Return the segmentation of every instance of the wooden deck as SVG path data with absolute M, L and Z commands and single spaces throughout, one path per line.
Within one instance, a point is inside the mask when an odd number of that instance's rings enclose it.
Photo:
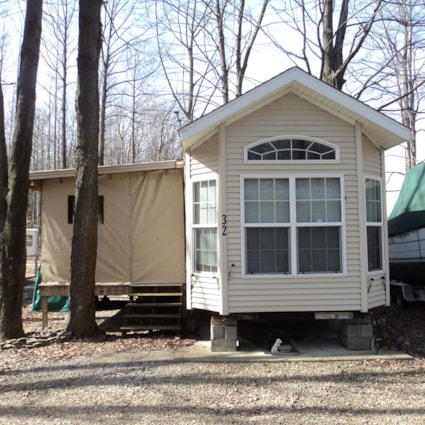
M 126 303 L 124 318 L 124 322 L 120 328 L 124 336 L 129 331 L 164 330 L 182 331 L 185 318 L 185 300 L 184 283 L 178 284 L 159 283 L 133 285 L 128 282 L 118 282 L 114 283 L 95 283 L 95 296 L 128 296 L 130 302 Z M 48 296 L 70 296 L 70 286 L 69 282 L 56 283 L 50 283 L 41 283 L 38 287 L 41 299 L 42 319 L 42 329 L 48 327 Z

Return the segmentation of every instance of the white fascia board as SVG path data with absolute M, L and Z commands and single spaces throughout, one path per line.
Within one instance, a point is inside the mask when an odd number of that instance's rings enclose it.
M 243 111 L 252 111 L 262 106 L 262 101 L 269 96 L 277 98 L 281 96 L 291 81 L 294 80 L 294 74 L 296 71 L 303 72 L 296 68 L 292 68 L 287 71 L 245 93 L 241 96 L 218 108 L 184 127 L 180 131 L 181 139 L 184 146 L 189 147 L 191 139 L 209 130 L 210 131 L 224 122 L 230 121 L 234 121 L 234 115 L 245 115 Z
M 409 130 L 403 125 L 346 94 L 328 85 L 322 81 L 310 75 L 298 68 L 291 68 L 266 82 L 193 122 L 180 130 L 181 140 L 185 150 L 193 144 L 204 138 L 205 134 L 215 132 L 217 127 L 224 122 L 233 122 L 238 118 L 248 114 L 282 96 L 287 92 L 292 91 L 296 94 L 304 93 L 304 98 L 319 106 L 340 117 L 344 115 L 349 122 L 360 122 L 370 133 L 381 132 L 386 140 L 385 149 L 394 146 L 409 139 Z
M 376 126 L 380 127 L 386 131 L 403 140 L 400 141 L 408 140 L 409 136 L 409 129 L 400 123 L 365 104 L 353 98 L 349 95 L 341 91 L 337 90 L 315 78 L 311 78 L 308 74 L 304 73 L 300 75 L 299 82 L 308 88 L 314 91 L 318 94 L 326 98 L 338 108 L 342 107 L 346 110 L 345 113 L 363 124 L 368 124 L 368 126 Z

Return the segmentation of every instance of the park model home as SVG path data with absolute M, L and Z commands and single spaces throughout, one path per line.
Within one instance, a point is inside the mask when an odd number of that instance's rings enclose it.
M 296 68 L 292 68 L 183 128 L 181 134 L 185 163 L 187 308 L 215 311 L 224 316 L 238 313 L 305 312 L 364 312 L 389 302 L 386 215 L 384 197 L 384 151 L 408 139 L 407 128 Z

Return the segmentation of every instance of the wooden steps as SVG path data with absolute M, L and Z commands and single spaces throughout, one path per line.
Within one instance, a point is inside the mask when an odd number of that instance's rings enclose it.
M 142 331 L 172 331 L 182 333 L 183 319 L 185 308 L 185 301 L 184 284 L 154 284 L 150 285 L 131 286 L 129 291 L 130 301 L 126 304 L 123 317 L 124 322 L 120 329 L 123 335 L 131 331 L 135 332 Z

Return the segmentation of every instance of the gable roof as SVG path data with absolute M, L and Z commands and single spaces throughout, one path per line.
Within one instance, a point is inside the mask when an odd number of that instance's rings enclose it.
M 370 138 L 372 142 L 386 149 L 396 146 L 409 138 L 409 132 L 406 127 L 394 120 L 346 94 L 334 88 L 297 67 L 293 67 L 251 90 L 239 97 L 181 128 L 180 137 L 184 150 L 196 144 L 201 144 L 218 131 L 219 126 L 223 124 L 228 125 L 240 119 L 289 93 L 294 93 L 322 109 L 350 123 L 359 122 L 366 136 Z

